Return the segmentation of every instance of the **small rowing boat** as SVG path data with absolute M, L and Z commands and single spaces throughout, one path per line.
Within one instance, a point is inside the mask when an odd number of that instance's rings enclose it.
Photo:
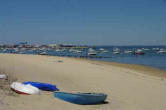
M 107 96 L 106 94 L 100 93 L 74 93 L 58 92 L 54 92 L 54 97 L 58 98 L 62 100 L 76 104 L 86 105 L 93 104 L 97 104 L 104 103 L 105 99 L 106 101 Z
M 37 88 L 30 85 L 25 85 L 19 82 L 13 82 L 11 85 L 11 89 L 17 93 L 20 94 L 30 95 L 33 94 L 39 94 L 40 92 L 41 91 Z

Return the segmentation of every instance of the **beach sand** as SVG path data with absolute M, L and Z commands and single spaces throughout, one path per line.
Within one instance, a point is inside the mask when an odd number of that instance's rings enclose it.
M 100 92 L 105 93 L 109 96 L 107 98 L 108 104 L 94 105 L 79 105 L 73 104 L 54 98 L 52 92 L 47 92 L 41 91 L 41 95 L 19 95 L 15 93 L 11 94 L 7 94 L 2 90 L 0 88 L 0 110 L 166 110 L 166 72 L 160 70 L 142 66 L 125 64 L 113 63 L 100 62 L 81 59 L 71 58 L 66 58 L 51 56 L 28 55 L 6 54 L 0 54 L 0 69 L 8 73 L 12 73 L 20 82 L 27 81 L 37 81 L 49 83 L 54 84 L 62 91 L 69 92 Z

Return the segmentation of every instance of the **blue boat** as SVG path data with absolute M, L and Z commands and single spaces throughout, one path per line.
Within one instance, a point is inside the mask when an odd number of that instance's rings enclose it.
M 41 90 L 48 91 L 59 91 L 59 90 L 56 86 L 56 85 L 49 84 L 45 83 L 37 82 L 24 82 L 23 84 L 27 85 L 28 84 L 32 85 L 32 86 L 36 87 Z
M 97 104 L 104 103 L 107 97 L 107 95 L 102 93 L 74 93 L 58 92 L 54 92 L 54 97 L 58 98 L 65 101 L 76 104 L 86 105 Z

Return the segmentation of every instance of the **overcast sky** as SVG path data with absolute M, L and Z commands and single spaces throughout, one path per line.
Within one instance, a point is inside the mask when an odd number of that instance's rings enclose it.
M 27 41 L 31 43 L 40 43 L 44 44 L 55 43 L 65 43 L 93 45 L 166 45 L 166 0 L 0 0 L 0 43 L 15 43 L 23 41 Z

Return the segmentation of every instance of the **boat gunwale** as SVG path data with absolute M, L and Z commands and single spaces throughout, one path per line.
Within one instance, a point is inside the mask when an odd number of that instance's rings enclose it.
M 103 93 L 92 93 L 86 92 L 88 93 L 84 92 L 86 93 L 77 92 L 79 93 L 72 93 L 62 92 L 56 91 L 53 93 L 57 94 L 56 93 L 68 94 L 82 96 L 89 96 L 87 95 L 96 96 L 106 96 L 107 98 L 107 95 Z

